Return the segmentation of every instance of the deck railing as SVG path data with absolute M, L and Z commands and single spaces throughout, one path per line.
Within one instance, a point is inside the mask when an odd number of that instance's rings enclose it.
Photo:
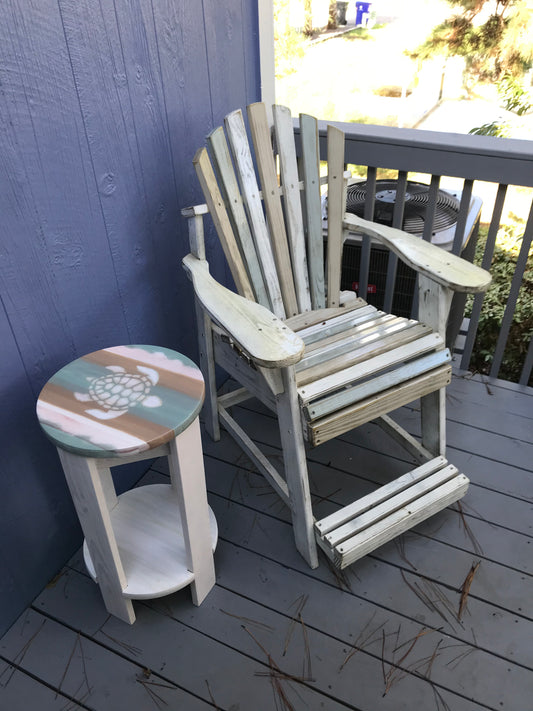
M 346 134 L 345 164 L 366 167 L 367 195 L 365 205 L 365 217 L 372 219 L 377 178 L 381 169 L 397 171 L 397 195 L 393 216 L 393 226 L 401 226 L 403 218 L 403 199 L 408 179 L 419 181 L 419 175 L 424 174 L 429 185 L 429 200 L 423 237 L 430 241 L 433 231 L 433 223 L 439 187 L 447 187 L 452 179 L 461 196 L 454 237 L 452 251 L 472 259 L 475 245 L 475 234 L 467 250 L 463 251 L 463 239 L 467 229 L 472 197 L 481 193 L 483 202 L 481 222 L 489 224 L 482 266 L 490 271 L 499 229 L 506 224 L 505 201 L 517 187 L 533 188 L 533 141 L 365 125 L 336 123 Z M 498 336 L 495 340 L 489 376 L 498 378 L 516 308 L 519 292 L 527 265 L 533 233 L 533 205 L 530 194 L 513 199 L 512 212 L 525 223 L 521 247 Z M 460 363 L 462 369 L 469 370 L 484 297 L 481 293 L 475 297 Z M 361 247 L 359 292 L 364 298 L 367 292 L 371 247 L 369 239 L 364 238 Z M 385 307 L 390 307 L 395 289 L 397 263 L 394 255 L 389 255 L 384 303 Z M 528 384 L 533 364 L 533 336 L 521 368 L 520 384 Z M 320 122 L 320 148 L 322 157 L 326 156 L 326 122 Z M 454 309 L 462 315 L 465 298 L 457 300 Z

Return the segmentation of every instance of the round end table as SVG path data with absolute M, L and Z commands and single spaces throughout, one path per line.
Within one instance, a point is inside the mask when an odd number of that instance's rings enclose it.
M 194 603 L 199 605 L 215 583 L 213 553 L 217 539 L 217 523 L 207 501 L 202 449 L 198 416 L 204 400 L 204 382 L 200 371 L 190 359 L 172 350 L 146 345 L 108 347 L 79 358 L 58 371 L 43 388 L 37 401 L 37 416 L 44 431 L 56 446 L 85 537 L 84 558 L 90 574 L 99 584 L 107 611 L 132 624 L 135 618 L 131 600 L 156 597 L 168 594 L 190 584 Z M 117 497 L 110 470 L 114 466 L 160 456 L 168 457 L 171 484 L 142 485 Z

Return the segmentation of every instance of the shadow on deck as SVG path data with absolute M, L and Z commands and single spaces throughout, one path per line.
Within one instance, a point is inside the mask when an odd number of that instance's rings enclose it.
M 137 621 L 132 627 L 108 616 L 96 585 L 86 573 L 78 553 L 0 641 L 0 707 L 11 710 L 84 709 L 119 711 L 162 709 L 224 709 L 228 711 L 324 709 L 469 711 L 484 709 L 523 711 L 532 707 L 533 681 L 531 463 L 533 459 L 533 391 L 500 381 L 486 385 L 481 379 L 455 377 L 448 391 L 448 459 L 471 479 L 471 486 L 460 506 L 454 505 L 340 573 L 332 569 L 323 555 L 319 569 L 311 571 L 295 551 L 286 510 L 226 434 L 217 445 L 204 438 L 209 498 L 220 528 L 216 555 L 217 585 L 199 608 L 193 606 L 187 589 L 166 598 L 135 602 Z M 316 515 L 321 515 L 411 468 L 412 461 L 371 423 L 310 452 L 312 485 Z M 274 459 L 280 458 L 275 420 L 258 407 L 240 413 Z M 417 412 L 411 408 L 401 408 L 397 420 L 413 434 L 417 434 Z M 166 480 L 165 470 L 156 462 L 141 483 Z

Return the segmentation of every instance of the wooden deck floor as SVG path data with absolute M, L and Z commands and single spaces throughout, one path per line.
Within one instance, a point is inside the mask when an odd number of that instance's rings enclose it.
M 310 571 L 293 548 L 287 513 L 226 435 L 217 445 L 204 438 L 209 498 L 220 528 L 216 555 L 217 585 L 199 608 L 193 606 L 187 589 L 164 599 L 135 603 L 137 622 L 132 627 L 107 616 L 96 585 L 88 578 L 78 553 L 0 641 L 0 708 L 11 711 L 90 709 L 97 711 L 151 711 L 155 709 L 251 711 L 322 709 L 473 711 L 479 709 L 526 711 L 533 709 L 533 557 L 532 532 L 533 393 L 507 384 L 484 385 L 479 379 L 456 378 L 449 389 L 448 458 L 472 479 L 460 512 L 455 505 L 353 565 L 341 575 L 334 573 L 322 556 L 319 569 Z M 310 452 L 312 483 L 318 517 L 411 467 L 403 451 L 371 424 Z M 274 458 L 280 457 L 274 419 L 257 408 L 239 413 Z M 417 434 L 417 411 L 404 407 L 398 414 L 402 424 Z M 143 481 L 165 480 L 165 469 L 157 462 Z

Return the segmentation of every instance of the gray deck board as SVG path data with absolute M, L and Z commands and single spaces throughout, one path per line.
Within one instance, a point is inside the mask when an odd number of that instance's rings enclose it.
M 88 577 L 79 551 L 0 641 L 0 708 L 8 711 L 90 709 L 97 711 L 129 709 L 224 709 L 228 711 L 310 709 L 373 711 L 447 711 L 529 711 L 533 694 L 533 594 L 532 517 L 533 391 L 494 381 L 455 377 L 448 393 L 448 459 L 459 467 L 473 482 L 459 510 L 452 506 L 337 574 L 322 555 L 319 568 L 311 571 L 294 549 L 288 512 L 225 433 L 218 444 L 203 437 L 209 500 L 219 523 L 219 540 L 215 557 L 218 583 L 200 607 L 193 606 L 187 589 L 161 599 L 134 603 L 138 621 L 131 627 L 107 615 L 96 584 Z M 372 423 L 309 452 L 312 494 L 320 517 L 411 468 L 410 458 Z M 277 465 L 281 456 L 275 419 L 259 406 L 252 405 L 234 409 Z M 291 705 L 285 707 L 273 691 L 270 674 L 272 663 L 301 681 L 279 681 Z M 472 565 L 479 562 L 463 616 L 458 619 L 462 585 Z M 418 430 L 416 406 L 398 410 L 398 421 L 415 435 Z M 158 460 L 141 483 L 167 480 L 164 462 Z

